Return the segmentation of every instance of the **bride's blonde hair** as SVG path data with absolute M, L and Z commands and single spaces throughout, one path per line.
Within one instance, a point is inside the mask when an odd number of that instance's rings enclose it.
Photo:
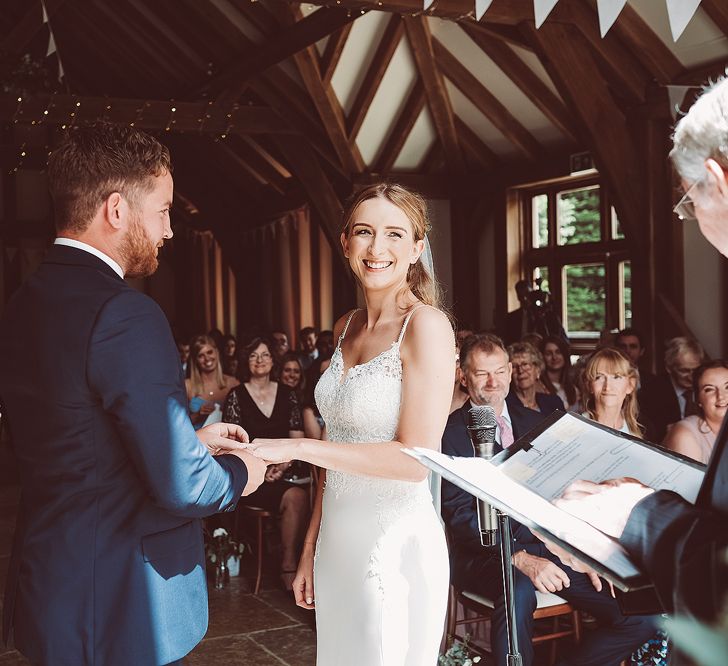
M 343 233 L 348 238 L 351 232 L 351 223 L 354 214 L 359 205 L 368 200 L 378 198 L 383 198 L 399 208 L 406 215 L 412 226 L 414 241 L 424 240 L 431 227 L 429 220 L 426 201 L 420 195 L 394 183 L 377 183 L 369 186 L 354 194 L 347 204 L 343 214 Z M 419 260 L 409 267 L 407 275 L 407 284 L 412 293 L 423 303 L 437 308 L 441 308 L 441 288 L 435 279 L 422 264 L 422 255 Z

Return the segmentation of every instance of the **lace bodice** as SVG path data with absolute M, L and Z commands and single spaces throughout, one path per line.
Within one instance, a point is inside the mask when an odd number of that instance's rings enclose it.
M 328 441 L 343 443 L 370 443 L 391 441 L 395 439 L 399 420 L 402 384 L 402 365 L 400 357 L 400 345 L 412 312 L 405 320 L 399 338 L 387 349 L 367 362 L 350 367 L 346 372 L 341 346 L 353 313 L 346 325 L 333 354 L 329 368 L 323 373 L 315 389 L 315 399 L 326 426 Z M 431 496 L 426 482 L 416 483 L 374 478 L 328 470 L 325 491 L 337 493 L 367 492 L 385 500 L 398 500 L 404 510 L 413 500 L 417 503 L 431 504 Z
M 401 393 L 402 368 L 399 353 L 399 345 L 396 341 L 391 347 L 365 363 L 353 366 L 344 374 L 344 361 L 340 345 L 334 351 L 330 366 L 322 376 L 316 388 L 315 394 L 317 405 L 326 425 L 328 440 L 339 442 L 373 442 L 390 441 L 394 439 L 398 422 Z

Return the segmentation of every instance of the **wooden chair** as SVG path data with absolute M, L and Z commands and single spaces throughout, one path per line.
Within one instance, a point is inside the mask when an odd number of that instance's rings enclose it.
M 241 512 L 251 518 L 255 524 L 256 542 L 255 546 L 256 568 L 256 579 L 253 594 L 257 595 L 260 589 L 262 577 L 262 571 L 264 556 L 264 533 L 265 521 L 276 517 L 276 514 L 260 507 L 244 505 L 240 505 L 237 510 L 236 515 L 236 535 L 239 534 L 237 522 L 238 516 L 237 512 Z
M 539 631 L 537 627 L 533 640 L 534 645 L 552 640 L 550 652 L 550 664 L 555 663 L 557 640 L 571 636 L 577 643 L 581 637 L 581 622 L 579 613 L 560 597 L 554 594 L 537 592 L 537 607 L 533 616 L 535 621 L 551 619 L 551 630 Z M 482 623 L 490 619 L 494 609 L 493 601 L 485 597 L 466 590 L 458 590 L 451 584 L 449 596 L 447 622 L 448 645 L 455 640 L 464 641 L 464 635 L 457 635 L 458 626 Z M 458 620 L 456 616 L 458 602 L 465 608 L 465 618 Z M 570 620 L 569 626 L 561 627 L 561 620 Z M 482 651 L 474 646 L 470 646 L 474 651 L 486 655 Z M 475 613 L 470 618 L 467 613 Z

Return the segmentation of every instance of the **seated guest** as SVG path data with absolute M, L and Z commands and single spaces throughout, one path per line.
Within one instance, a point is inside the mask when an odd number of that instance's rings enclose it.
M 655 441 L 663 442 L 669 426 L 684 418 L 698 413 L 693 392 L 692 378 L 694 370 L 698 368 L 704 360 L 705 355 L 702 347 L 696 340 L 686 337 L 677 337 L 667 342 L 665 354 L 665 364 L 666 374 L 660 375 L 648 385 L 643 386 L 638 398 L 644 412 L 655 428 Z
M 511 389 L 506 399 L 509 407 L 516 404 L 541 413 L 547 415 L 558 409 L 563 410 L 565 406 L 558 396 L 538 391 L 539 377 L 544 368 L 544 362 L 540 352 L 529 343 L 519 342 L 508 346 L 508 352 L 512 366 L 513 376 Z
M 317 337 L 316 329 L 310 326 L 302 328 L 299 334 L 299 341 L 300 351 L 298 355 L 304 370 L 307 370 L 311 365 L 319 356 L 319 349 L 316 347 Z
M 702 364 L 693 374 L 693 385 L 699 414 L 688 416 L 671 427 L 664 441 L 664 447 L 690 457 L 704 464 L 708 462 L 718 433 L 728 409 L 728 362 L 721 359 Z
M 636 394 L 637 370 L 621 352 L 614 348 L 603 348 L 594 353 L 587 361 L 582 380 L 582 397 L 585 411 L 584 415 L 599 423 L 638 437 L 643 437 L 644 429 L 638 422 L 638 406 Z
M 306 384 L 304 372 L 298 355 L 291 351 L 282 357 L 280 364 L 280 375 L 279 382 L 294 390 L 300 405 Z
M 206 335 L 201 335 L 193 338 L 190 344 L 190 378 L 185 380 L 190 416 L 193 425 L 196 430 L 203 426 L 208 417 L 216 405 L 221 406 L 230 390 L 240 384 L 234 376 L 224 374 L 221 365 L 218 350 L 212 338 Z
M 284 331 L 276 330 L 271 333 L 272 350 L 271 351 L 274 357 L 274 362 L 279 363 L 284 355 L 290 351 L 290 347 L 287 334 Z
M 540 350 L 544 359 L 545 367 L 541 374 L 541 381 L 548 392 L 559 397 L 562 401 L 566 410 L 570 410 L 574 408 L 579 399 L 577 388 L 572 373 L 569 345 L 561 337 L 551 336 L 544 339 Z
M 517 615 L 517 633 L 524 666 L 532 666 L 534 658 L 533 644 L 533 613 L 536 607 L 536 591 L 556 593 L 578 608 L 586 611 L 597 619 L 600 626 L 578 645 L 571 647 L 560 664 L 579 666 L 615 666 L 655 633 L 655 623 L 652 617 L 622 616 L 607 587 L 594 577 L 594 584 L 586 574 L 576 572 L 559 562 L 529 530 L 514 521 L 515 606 Z M 511 381 L 511 365 L 502 341 L 493 334 L 474 335 L 464 341 L 460 354 L 463 385 L 468 389 L 469 401 L 449 417 L 442 440 L 442 453 L 464 457 L 473 457 L 473 448 L 466 430 L 470 406 L 491 405 L 497 416 L 496 441 L 499 449 L 508 446 L 538 424 L 545 416 L 518 404 L 509 407 L 505 400 Z M 501 559 L 499 547 L 481 547 L 475 497 L 443 479 L 442 486 L 442 514 L 450 534 L 451 573 L 454 585 L 491 598 L 495 605 L 491 627 L 491 644 L 496 666 L 505 666 L 508 644 L 506 632 Z
M 614 339 L 614 346 L 622 352 L 638 370 L 639 374 L 638 383 L 637 387 L 638 391 L 643 387 L 648 385 L 655 379 L 655 375 L 643 366 L 642 362 L 646 349 L 643 339 L 643 335 L 639 331 L 632 326 L 619 330 Z
M 189 366 L 190 350 L 190 343 L 179 339 L 176 342 L 176 343 L 183 371 L 185 377 L 189 377 L 190 370 Z
M 461 381 L 460 376 L 460 369 L 459 360 L 460 348 L 463 340 L 473 334 L 473 330 L 467 329 L 468 335 L 461 336 L 462 329 L 457 331 L 456 338 L 456 368 L 453 391 L 449 413 L 452 413 L 463 406 L 468 399 L 468 394 Z
M 242 349 L 242 383 L 230 392 L 223 407 L 223 418 L 225 422 L 239 425 L 245 429 L 251 441 L 257 438 L 302 438 L 304 434 L 299 404 L 295 392 L 288 386 L 271 380 L 273 360 L 269 342 L 257 336 Z M 282 551 L 281 566 L 281 578 L 285 587 L 290 590 L 297 566 L 300 542 L 308 520 L 309 496 L 305 489 L 283 478 L 291 463 L 269 465 L 263 484 L 253 493 L 242 498 L 238 504 L 260 507 L 279 514 L 279 522 Z
M 331 364 L 331 359 L 323 359 L 319 367 L 320 373 L 315 382 L 307 383 L 306 397 L 303 402 L 303 424 L 306 437 L 320 440 L 325 439 L 325 424 L 315 400 L 314 393 L 315 385 L 320 377 Z
M 223 338 L 222 356 L 225 358 L 231 358 L 236 357 L 237 353 L 237 341 L 235 336 L 227 334 Z
M 323 371 L 321 368 L 323 363 L 332 357 L 335 346 L 333 331 L 329 330 L 323 330 L 318 335 L 316 342 L 316 348 L 318 351 L 318 356 L 305 371 L 305 383 L 314 387 Z

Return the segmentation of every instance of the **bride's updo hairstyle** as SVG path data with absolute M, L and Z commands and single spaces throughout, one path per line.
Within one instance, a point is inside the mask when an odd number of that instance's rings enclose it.
M 343 232 L 346 237 L 350 237 L 352 219 L 359 205 L 368 200 L 378 198 L 384 199 L 396 206 L 403 212 L 411 223 L 414 241 L 424 240 L 431 227 L 428 216 L 427 205 L 425 201 L 419 194 L 410 191 L 400 185 L 391 183 L 379 183 L 367 187 L 354 194 L 345 207 L 343 218 Z M 419 260 L 409 267 L 407 275 L 408 287 L 421 302 L 437 308 L 441 308 L 441 290 L 439 284 L 423 265 L 421 255 Z

